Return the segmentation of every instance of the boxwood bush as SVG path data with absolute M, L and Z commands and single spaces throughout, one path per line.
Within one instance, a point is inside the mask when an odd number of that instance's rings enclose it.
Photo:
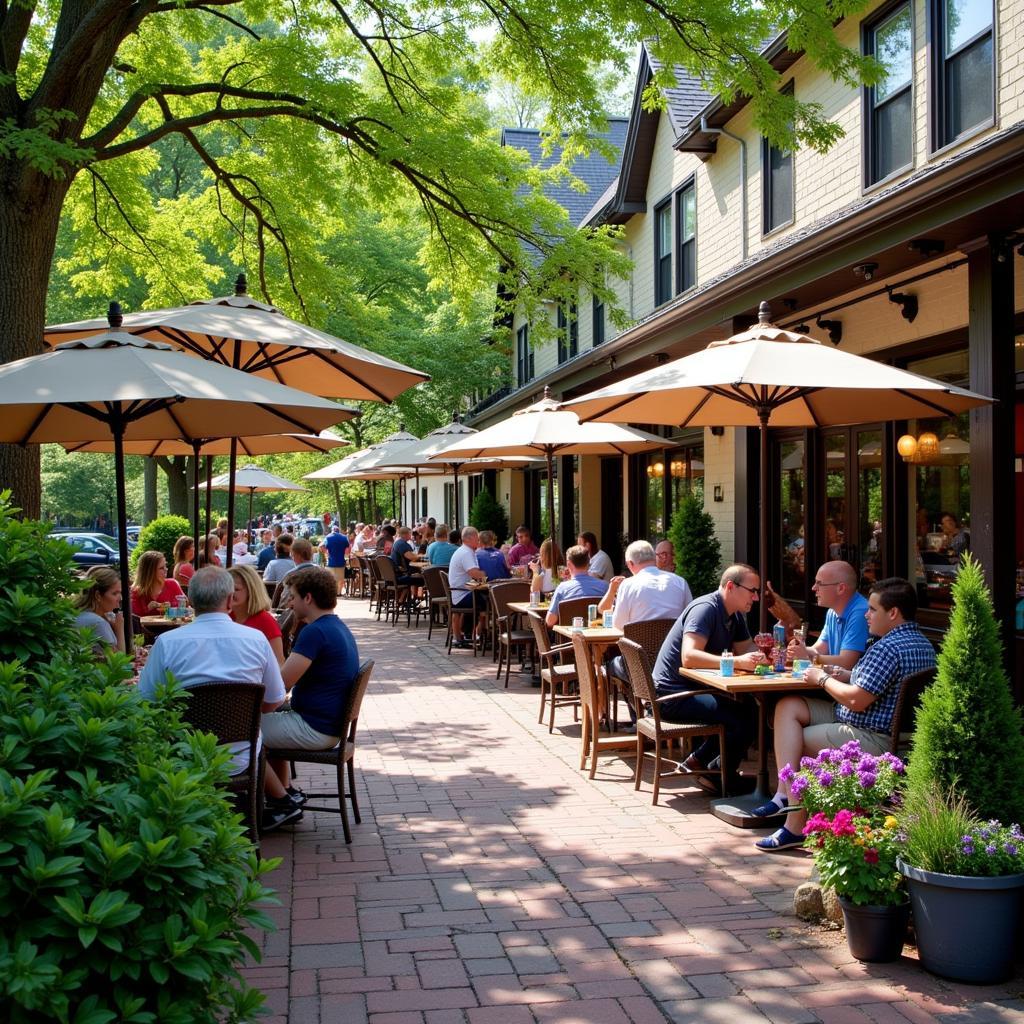
M 167 560 L 169 572 L 173 567 L 173 553 L 174 545 L 181 536 L 192 536 L 192 525 L 187 518 L 176 515 L 166 515 L 154 519 L 140 530 L 139 542 L 130 554 L 129 565 L 133 572 L 142 553 L 149 550 L 163 551 Z
M 173 685 L 155 701 L 144 701 L 127 681 L 131 663 L 118 653 L 99 663 L 65 612 L 63 598 L 42 586 L 28 595 L 48 605 L 53 613 L 41 631 L 54 653 L 50 658 L 0 661 L 0 958 L 0 1019 L 11 1024 L 53 1020 L 85 1024 L 247 1021 L 257 1016 L 263 996 L 243 983 L 238 971 L 248 953 L 258 960 L 258 949 L 249 932 L 271 924 L 257 907 L 270 896 L 260 877 L 275 864 L 258 860 L 237 815 L 216 783 L 226 777 L 228 754 L 218 749 L 213 736 L 186 731 L 180 713 L 186 694 Z M 22 530 L 0 497 L 0 553 Z M 0 595 L 7 583 L 0 570 Z

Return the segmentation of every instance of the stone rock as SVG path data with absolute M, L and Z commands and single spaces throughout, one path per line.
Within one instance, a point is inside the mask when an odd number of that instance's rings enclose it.
M 843 916 L 841 907 L 835 890 L 830 888 L 823 888 L 821 892 L 824 915 L 828 920 L 839 925 L 843 924 Z
M 821 886 L 815 882 L 804 882 L 796 890 L 794 896 L 794 911 L 796 916 L 804 920 L 817 920 L 823 916 L 824 911 Z

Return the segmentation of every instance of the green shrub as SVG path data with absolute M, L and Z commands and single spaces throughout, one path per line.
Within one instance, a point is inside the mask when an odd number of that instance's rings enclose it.
M 146 525 L 140 532 L 138 544 L 131 554 L 129 564 L 133 572 L 142 553 L 149 550 L 156 550 L 165 554 L 169 568 L 173 566 L 173 553 L 174 545 L 181 536 L 191 536 L 193 531 L 191 523 L 185 517 L 174 515 L 167 515 L 156 518 Z
M 10 504 L 11 491 L 0 492 L 0 660 L 15 659 L 31 667 L 41 660 L 48 660 L 55 652 L 68 649 L 79 642 L 72 625 L 75 615 L 67 596 L 79 588 L 73 576 L 73 548 L 61 539 L 48 540 L 48 526 L 40 522 L 16 519 L 15 514 L 21 511 Z
M 949 625 L 941 645 L 935 682 L 925 691 L 917 715 L 907 779 L 912 790 L 925 791 L 933 781 L 943 793 L 956 791 L 979 818 L 1024 821 L 1024 742 L 1020 711 L 1013 706 L 1009 683 L 1002 666 L 1002 648 L 990 598 L 979 563 L 966 555 L 952 588 L 953 604 Z
M 508 519 L 505 509 L 491 494 L 486 488 L 482 488 L 472 503 L 469 514 L 469 523 L 479 530 L 490 530 L 494 533 L 499 545 L 504 542 L 508 534 Z
M 686 496 L 673 515 L 668 536 L 674 546 L 677 572 L 686 580 L 694 597 L 712 592 L 718 588 L 721 569 L 721 553 L 720 544 L 715 534 L 714 521 L 710 515 L 704 511 L 702 499 L 691 494 Z

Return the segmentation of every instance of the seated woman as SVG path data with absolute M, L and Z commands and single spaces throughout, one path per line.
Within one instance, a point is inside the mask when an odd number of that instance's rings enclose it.
M 557 545 L 549 538 L 542 542 L 537 560 L 530 563 L 532 574 L 531 591 L 543 594 L 549 594 L 554 591 L 558 583 L 557 574 L 558 567 L 562 560 L 561 552 Z
M 271 602 L 262 578 L 252 565 L 245 564 L 233 565 L 228 569 L 234 580 L 234 588 L 230 613 L 233 620 L 246 626 L 256 629 L 265 635 L 280 666 L 284 663 L 282 631 L 270 610 Z
M 86 575 L 89 587 L 75 595 L 73 602 L 79 612 L 76 618 L 76 626 L 91 629 L 97 638 L 97 648 L 105 644 L 125 653 L 124 617 L 120 609 L 122 589 L 119 571 L 108 566 L 94 566 Z
M 136 570 L 135 583 L 131 590 L 131 610 L 135 615 L 142 616 L 160 613 L 164 604 L 175 604 L 178 597 L 184 597 L 184 592 L 178 583 L 167 576 L 167 558 L 161 551 L 146 551 L 140 557 Z
M 219 539 L 216 534 L 209 534 L 202 538 L 202 546 L 199 559 L 199 567 L 202 568 L 211 565 L 219 565 L 220 561 L 217 553 L 219 549 Z
M 173 551 L 173 559 L 174 565 L 172 575 L 174 580 L 179 584 L 183 591 L 187 592 L 189 582 L 195 570 L 193 564 L 195 548 L 193 538 L 186 536 L 182 536 L 176 541 Z
M 283 533 L 277 539 L 275 543 L 275 557 L 267 565 L 262 578 L 266 582 L 280 582 L 287 574 L 295 569 L 295 564 L 291 557 L 291 550 L 294 538 L 291 534 Z

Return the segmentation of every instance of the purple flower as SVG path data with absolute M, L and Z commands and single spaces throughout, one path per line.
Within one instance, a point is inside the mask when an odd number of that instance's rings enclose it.
M 985 846 L 985 851 L 987 855 L 992 856 L 997 853 L 997 848 L 994 844 L 989 844 Z
M 1018 823 L 1014 823 L 1009 826 L 1009 833 L 1012 838 L 1019 841 L 1024 841 L 1024 833 L 1022 833 L 1021 827 Z
M 859 775 L 859 781 L 861 786 L 866 789 L 872 788 L 875 784 L 877 780 L 877 776 L 873 772 L 867 771 L 862 771 Z
M 818 763 L 816 759 L 805 756 L 800 759 L 800 767 L 802 769 L 815 767 Z
M 1010 842 L 1006 842 L 1004 845 L 1004 851 L 1009 855 L 1013 857 L 1017 856 L 1018 852 L 1018 847 L 1014 843 Z
M 779 778 L 781 782 L 789 783 L 794 778 L 795 772 L 791 764 L 787 763 L 779 772 Z
M 844 777 L 849 777 L 854 774 L 855 768 L 853 762 L 848 759 L 845 759 L 840 766 L 840 775 Z
M 878 763 L 878 759 L 870 755 L 866 754 L 861 758 L 859 766 L 861 771 L 872 773 L 876 772 Z
M 824 788 L 830 787 L 834 780 L 834 777 L 832 773 L 826 770 L 822 770 L 818 776 L 818 783 Z
M 799 799 L 802 794 L 806 789 L 808 784 L 806 779 L 801 776 L 796 776 L 791 785 L 791 794 L 794 799 Z

